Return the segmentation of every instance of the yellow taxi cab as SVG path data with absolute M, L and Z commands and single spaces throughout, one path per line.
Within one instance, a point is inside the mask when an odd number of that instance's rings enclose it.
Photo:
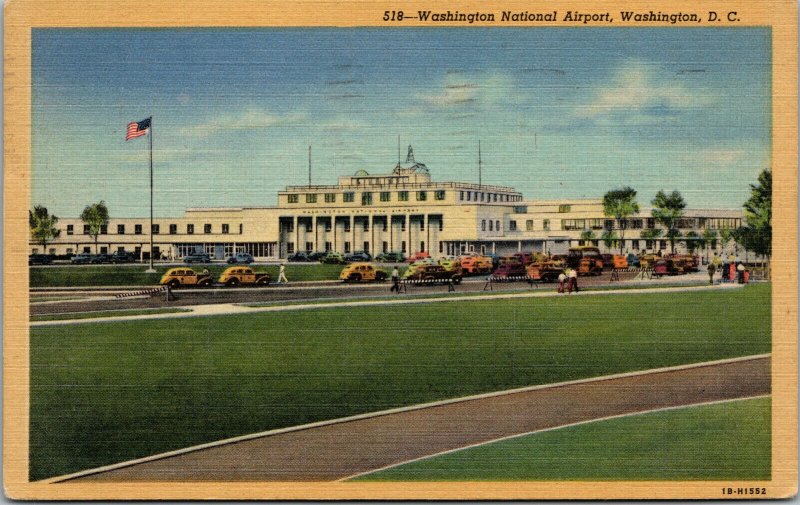
M 371 264 L 360 262 L 358 263 L 353 263 L 345 267 L 340 274 L 339 279 L 345 282 L 383 281 L 387 279 L 387 273 Z
M 263 272 L 256 272 L 250 267 L 237 266 L 228 268 L 222 273 L 219 279 L 219 283 L 229 286 L 246 285 L 267 285 L 270 281 L 270 274 Z
M 199 273 L 189 268 L 179 267 L 169 269 L 162 277 L 159 283 L 162 285 L 167 285 L 174 288 L 181 286 L 208 286 L 212 284 L 212 279 L 209 273 Z

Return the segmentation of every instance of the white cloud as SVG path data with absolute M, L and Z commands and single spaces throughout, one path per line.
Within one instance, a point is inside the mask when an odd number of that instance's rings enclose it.
M 450 73 L 445 76 L 444 82 L 437 88 L 426 94 L 421 94 L 417 97 L 422 101 L 430 105 L 443 108 L 472 105 L 490 105 L 506 101 L 513 100 L 516 93 L 512 80 L 507 76 L 497 73 L 486 76 L 471 76 L 461 73 Z
M 748 156 L 748 151 L 740 149 L 708 148 L 684 154 L 681 158 L 681 161 L 698 165 L 715 168 L 719 167 L 728 168 L 742 161 Z
M 610 83 L 597 91 L 590 103 L 581 106 L 575 110 L 577 116 L 600 119 L 604 116 L 628 116 L 626 123 L 640 123 L 683 110 L 710 105 L 715 101 L 709 92 L 702 90 L 690 90 L 680 83 L 659 74 L 653 66 L 639 60 L 630 60 L 618 69 Z
M 307 114 L 299 112 L 282 115 L 271 113 L 262 109 L 250 108 L 239 113 L 216 116 L 204 122 L 184 128 L 181 133 L 186 136 L 205 137 L 227 130 L 240 130 L 259 129 L 299 124 L 307 119 Z

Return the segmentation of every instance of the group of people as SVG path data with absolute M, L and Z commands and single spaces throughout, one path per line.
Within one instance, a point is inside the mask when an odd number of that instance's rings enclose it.
M 714 276 L 717 271 L 722 271 L 723 283 L 726 279 L 731 282 L 735 279 L 740 284 L 748 283 L 749 272 L 742 262 L 736 264 L 735 259 L 731 256 L 731 262 L 723 267 L 721 258 L 715 254 L 713 258 L 709 263 L 707 269 L 709 277 L 709 284 L 714 284 Z M 725 269 L 727 267 L 727 272 Z
M 576 293 L 579 291 L 578 284 L 578 273 L 576 269 L 570 269 L 568 268 L 560 273 L 558 279 L 558 286 L 557 293 L 573 292 L 573 289 Z

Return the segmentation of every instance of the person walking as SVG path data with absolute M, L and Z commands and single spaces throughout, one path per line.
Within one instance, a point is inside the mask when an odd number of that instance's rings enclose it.
M 571 269 L 569 275 L 569 292 L 572 293 L 574 288 L 575 293 L 579 292 L 578 285 L 578 273 L 577 269 Z
M 287 283 L 288 285 L 288 280 L 285 273 L 285 265 L 283 262 L 280 266 L 279 271 L 278 283 Z
M 389 292 L 395 292 L 399 294 L 399 287 L 400 289 L 399 280 L 399 271 L 397 266 L 395 265 L 391 273 L 392 286 Z
M 713 278 L 716 271 L 716 267 L 714 263 L 710 262 L 708 265 L 707 269 L 709 277 L 709 284 L 713 284 Z
M 565 283 L 567 280 L 567 276 L 563 271 L 559 274 L 558 279 L 558 287 L 557 292 L 563 294 L 565 289 Z
M 737 267 L 737 279 L 739 284 L 744 284 L 744 280 L 745 266 L 740 262 Z

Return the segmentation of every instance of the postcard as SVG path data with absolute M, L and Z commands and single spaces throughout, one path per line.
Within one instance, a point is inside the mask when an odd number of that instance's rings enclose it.
M 785 0 L 750 2 L 355 2 L 83 2 L 14 0 L 5 6 L 4 487 L 9 498 L 45 500 L 221 499 L 310 500 L 772 499 L 794 496 L 797 488 L 797 5 Z

